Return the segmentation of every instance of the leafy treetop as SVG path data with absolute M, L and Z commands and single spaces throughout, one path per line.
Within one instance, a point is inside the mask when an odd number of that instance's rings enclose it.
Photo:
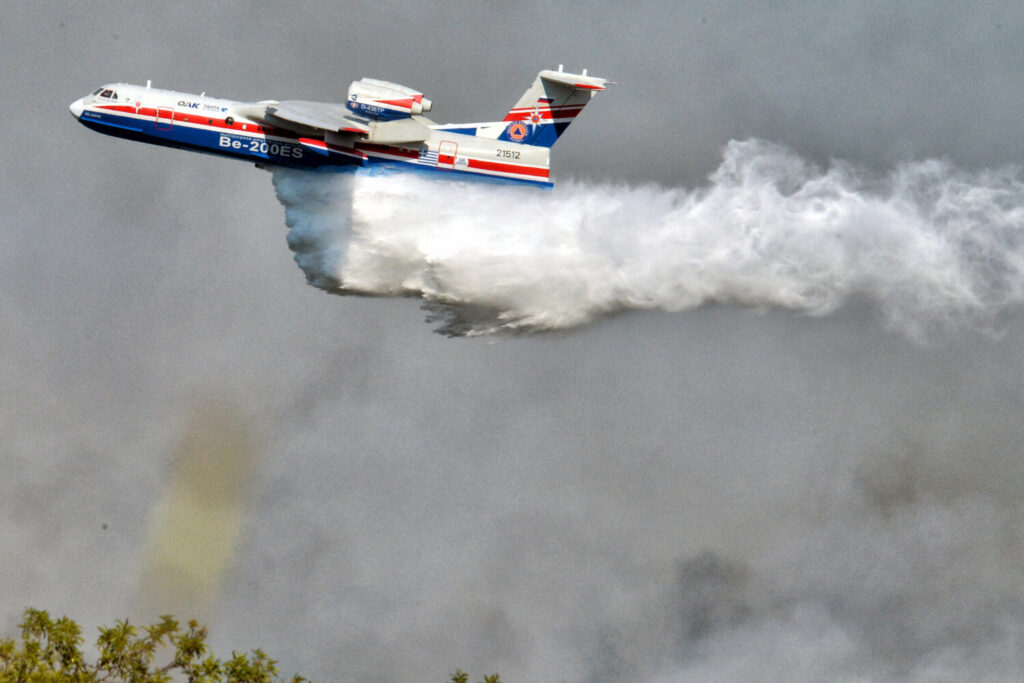
M 27 608 L 22 616 L 20 640 L 0 638 L 0 683 L 170 683 L 183 677 L 190 683 L 283 683 L 275 662 L 259 649 L 252 650 L 251 656 L 233 651 L 231 659 L 223 661 L 207 653 L 207 628 L 192 619 L 185 630 L 172 616 L 161 616 L 158 623 L 138 628 L 127 621 L 117 621 L 113 627 L 100 628 L 96 644 L 98 658 L 94 663 L 87 662 L 81 648 L 84 641 L 79 624 L 65 616 L 53 620 L 46 611 Z M 457 669 L 450 679 L 451 683 L 469 683 L 469 675 Z M 485 675 L 479 683 L 501 683 L 499 674 Z M 296 674 L 289 683 L 301 683 L 307 680 Z M 157 660 L 168 656 L 170 660 L 161 665 Z
M 27 608 L 23 617 L 20 642 L 13 639 L 0 639 L 0 683 L 171 683 L 173 674 L 184 676 L 189 683 L 281 683 L 276 662 L 259 649 L 253 650 L 251 656 L 233 651 L 231 659 L 223 661 L 209 654 L 206 643 L 207 629 L 191 619 L 184 631 L 172 616 L 162 616 L 156 624 L 139 628 L 126 621 L 118 621 L 110 628 L 100 627 L 96 645 L 99 656 L 95 663 L 87 662 L 81 648 L 83 641 L 80 625 L 65 616 L 55 620 L 45 611 Z M 156 659 L 165 649 L 171 654 L 170 661 L 160 666 Z M 290 683 L 300 683 L 307 680 L 296 674 Z
M 469 683 L 469 675 L 458 668 L 455 673 L 451 675 L 450 683 Z M 480 683 L 501 683 L 499 674 L 485 675 Z

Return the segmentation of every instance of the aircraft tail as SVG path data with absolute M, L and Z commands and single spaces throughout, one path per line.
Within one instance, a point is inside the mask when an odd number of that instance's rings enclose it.
M 607 79 L 589 76 L 584 69 L 582 74 L 574 74 L 563 71 L 560 64 L 558 71 L 546 70 L 540 72 L 529 89 L 525 92 L 501 123 L 503 127 L 496 139 L 508 142 L 547 147 L 552 147 L 559 137 L 597 92 L 605 89 Z

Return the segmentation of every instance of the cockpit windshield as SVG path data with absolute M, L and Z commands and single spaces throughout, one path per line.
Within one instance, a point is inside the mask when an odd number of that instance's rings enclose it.
M 97 96 L 110 99 L 117 100 L 118 96 L 116 92 L 112 89 L 104 87 L 100 87 L 92 93 L 93 97 Z

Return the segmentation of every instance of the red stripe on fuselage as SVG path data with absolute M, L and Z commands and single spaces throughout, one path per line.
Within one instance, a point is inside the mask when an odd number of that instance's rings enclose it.
M 187 123 L 246 133 L 254 133 L 269 134 L 291 139 L 296 139 L 297 135 L 289 131 L 270 128 L 257 123 L 235 121 L 231 124 L 226 123 L 226 119 L 193 114 L 176 110 L 172 107 L 158 107 L 163 110 L 173 109 L 171 120 L 177 123 Z M 154 119 L 157 115 L 158 109 L 153 107 L 142 107 L 136 108 L 129 105 L 103 105 L 95 108 L 106 111 L 110 111 Z M 161 115 L 161 119 L 168 118 Z
M 549 169 L 543 168 L 533 167 L 487 161 L 470 158 L 468 161 L 469 168 L 519 175 L 525 175 L 543 178 L 548 178 L 549 174 Z

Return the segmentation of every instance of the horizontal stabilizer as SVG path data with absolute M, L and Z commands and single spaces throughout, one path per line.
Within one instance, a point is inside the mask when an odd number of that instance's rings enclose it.
M 542 80 L 563 85 L 582 90 L 604 90 L 608 80 L 603 78 L 588 76 L 584 74 L 574 74 L 562 71 L 545 70 L 537 74 Z

